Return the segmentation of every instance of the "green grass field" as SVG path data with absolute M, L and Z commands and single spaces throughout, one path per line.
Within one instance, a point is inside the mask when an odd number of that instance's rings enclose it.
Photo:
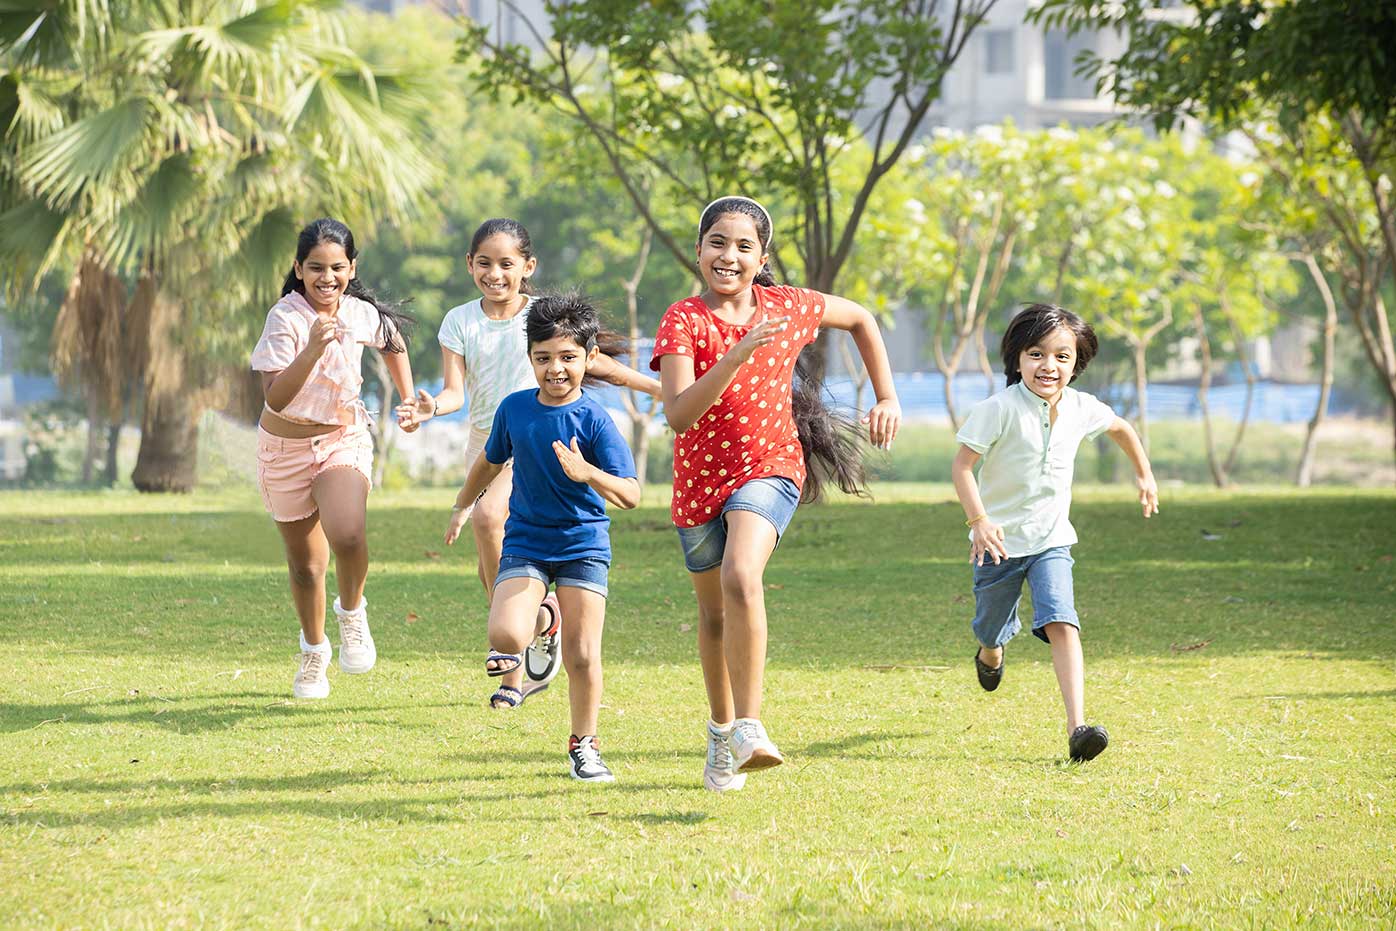
M 661 496 L 616 519 L 601 739 L 617 785 L 580 785 L 565 775 L 565 679 L 514 713 L 485 707 L 483 611 L 471 550 L 440 545 L 450 491 L 375 495 L 370 504 L 370 609 L 381 662 L 369 676 L 332 675 L 327 702 L 290 701 L 296 635 L 276 533 L 253 491 L 168 498 L 119 493 L 0 494 L 0 928 L 904 927 L 909 928 L 1393 928 L 1396 912 L 1396 495 L 1380 490 L 1166 492 L 1160 517 L 1145 524 L 1125 487 L 1077 492 L 1076 588 L 1086 650 L 1088 715 L 1111 730 L 1111 749 L 1089 765 L 1066 764 L 1062 714 L 1046 646 L 1024 635 L 1009 646 L 1004 687 L 989 696 L 974 681 L 964 522 L 946 486 L 886 486 L 875 504 L 844 502 L 802 509 L 767 573 L 771 636 L 765 719 L 789 764 L 751 777 L 745 791 L 720 797 L 701 789 L 704 709 L 691 596 Z

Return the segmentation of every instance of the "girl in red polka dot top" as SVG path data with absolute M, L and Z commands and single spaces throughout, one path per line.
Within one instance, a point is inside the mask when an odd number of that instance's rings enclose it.
M 750 197 L 723 197 L 702 211 L 696 255 L 706 291 L 669 306 L 659 325 L 651 368 L 659 371 L 666 419 L 675 432 L 672 519 L 677 528 L 699 606 L 699 650 L 711 712 L 704 783 L 715 791 L 742 788 L 748 772 L 779 765 L 784 759 L 760 722 L 767 633 L 763 583 L 764 568 L 799 503 L 817 498 L 821 477 L 831 478 L 849 494 L 863 491 L 862 454 L 851 424 L 841 424 L 824 408 L 817 385 L 802 377 L 797 358 L 825 326 L 851 331 L 869 374 L 878 401 L 862 420 L 874 445 L 888 447 L 902 419 L 883 342 L 873 314 L 850 300 L 802 288 L 776 285 L 767 263 L 772 231 L 770 215 Z

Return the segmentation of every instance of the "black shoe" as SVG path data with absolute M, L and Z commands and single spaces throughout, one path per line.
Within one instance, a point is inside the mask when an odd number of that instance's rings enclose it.
M 1092 760 L 1107 748 L 1109 740 L 1108 735 L 1105 729 L 1099 726 L 1089 725 L 1082 725 L 1075 729 L 1070 737 L 1069 742 L 1070 759 L 1074 762 L 1082 762 Z
M 984 690 L 992 692 L 998 688 L 1002 680 L 1003 662 L 1002 658 L 998 667 L 988 667 L 980 658 L 980 651 L 977 647 L 974 657 L 974 662 L 979 684 Z

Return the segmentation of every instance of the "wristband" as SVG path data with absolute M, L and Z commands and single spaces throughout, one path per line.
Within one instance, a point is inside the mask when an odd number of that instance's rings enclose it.
M 987 518 L 987 513 L 982 513 L 972 519 L 966 520 L 965 524 L 967 527 L 971 527 L 976 523 Z
M 437 398 L 433 396 L 433 410 L 431 416 L 434 418 L 437 414 L 439 406 L 439 402 Z

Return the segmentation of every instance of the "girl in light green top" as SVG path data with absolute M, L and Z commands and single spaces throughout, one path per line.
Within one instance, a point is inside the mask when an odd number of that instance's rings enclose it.
M 1068 387 L 1095 354 L 1098 342 L 1091 328 L 1078 316 L 1054 305 L 1034 304 L 1021 311 L 1008 326 L 1001 347 L 1009 387 L 974 406 L 956 436 L 960 444 L 951 473 L 970 531 L 976 610 L 973 628 L 980 645 L 973 659 L 981 686 L 989 692 L 998 688 L 1003 676 L 1003 647 L 1021 628 L 1016 611 L 1025 579 L 1033 591 L 1033 634 L 1048 642 L 1066 711 L 1070 759 L 1092 760 L 1109 743 L 1105 728 L 1085 723 L 1083 661 L 1074 598 L 1070 546 L 1078 541 L 1068 517 L 1075 456 L 1082 441 L 1107 433 L 1122 449 L 1133 464 L 1144 518 L 1158 512 L 1157 488 L 1147 456 L 1133 428 L 1098 399 Z M 974 466 L 983 460 L 976 482 Z
M 421 389 L 415 401 L 398 407 L 397 415 L 403 425 L 419 423 L 460 409 L 468 396 L 470 428 L 462 474 L 467 474 L 484 449 L 497 407 L 508 394 L 536 385 L 525 336 L 525 311 L 529 305 L 528 283 L 538 266 L 529 234 L 518 220 L 498 218 L 485 221 L 474 234 L 466 265 L 482 297 L 449 310 L 437 334 L 442 350 L 443 388 L 435 397 Z M 478 574 L 485 593 L 487 610 L 499 564 L 512 484 L 512 466 L 508 464 L 472 505 L 454 512 L 444 540 L 452 545 L 468 519 L 473 527 L 478 559 Z M 521 668 L 503 676 L 489 703 L 496 708 L 511 708 L 546 686 L 558 669 L 557 630 L 561 620 L 555 597 L 549 597 L 539 611 L 538 626 L 540 637 Z M 614 334 L 602 333 L 599 352 L 588 369 L 587 376 L 658 396 L 660 384 L 611 358 L 624 347 Z

